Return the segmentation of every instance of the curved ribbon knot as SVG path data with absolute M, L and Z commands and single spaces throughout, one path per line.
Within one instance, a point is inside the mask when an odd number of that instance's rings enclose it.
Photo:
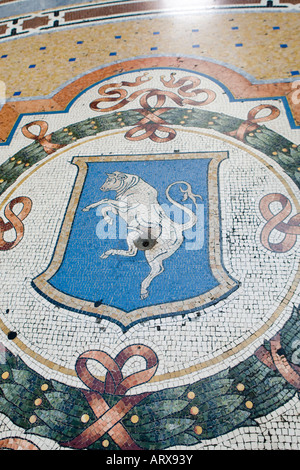
M 288 217 L 292 210 L 291 203 L 287 197 L 279 193 L 271 193 L 273 194 L 268 194 L 261 199 L 259 204 L 259 208 L 262 215 L 267 222 L 264 226 L 261 233 L 261 241 L 264 247 L 271 251 L 284 253 L 290 250 L 295 244 L 297 239 L 297 235 L 300 235 L 300 214 L 297 214 L 291 217 L 287 223 L 283 221 Z M 269 240 L 270 235 L 273 230 L 277 230 L 285 235 L 282 241 L 277 243 L 271 243 Z M 269 205 L 275 201 L 281 204 L 282 208 L 276 215 L 271 211 Z
M 258 124 L 259 123 L 265 122 L 273 120 L 279 116 L 280 112 L 275 106 L 269 105 L 259 105 L 250 110 L 248 114 L 247 119 L 242 123 L 238 129 L 227 133 L 227 135 L 232 136 L 241 141 L 245 141 L 246 135 L 254 131 L 259 127 Z M 257 114 L 263 109 L 268 109 L 272 112 L 267 116 L 256 118 Z
M 23 135 L 28 138 L 37 141 L 43 146 L 44 150 L 47 154 L 51 154 L 61 148 L 65 146 L 51 142 L 52 134 L 46 135 L 48 128 L 47 122 L 41 120 L 37 120 L 23 126 L 22 131 Z M 29 129 L 35 125 L 39 126 L 40 129 L 39 134 L 33 134 Z
M 134 128 L 126 132 L 125 137 L 129 140 L 137 141 L 142 140 L 149 138 L 153 141 L 159 143 L 167 142 L 174 139 L 176 136 L 176 131 L 170 127 L 166 126 L 167 122 L 158 116 L 171 108 L 161 108 L 153 111 L 146 109 L 140 109 L 136 110 L 145 117 L 139 121 Z M 157 131 L 167 134 L 164 138 L 156 134 Z M 137 136 L 136 134 L 140 132 L 143 132 Z
M 24 235 L 24 225 L 22 221 L 28 216 L 31 210 L 32 206 L 32 201 L 28 197 L 20 196 L 10 201 L 6 206 L 4 212 L 5 216 L 8 220 L 8 222 L 3 221 L 2 217 L 0 217 L 0 251 L 6 251 L 11 249 L 15 247 L 22 239 Z M 4 232 L 14 229 L 16 233 L 14 241 L 4 241 Z M 21 210 L 17 215 L 13 210 L 14 206 L 20 203 L 23 205 Z
M 136 405 L 152 392 L 146 392 L 141 394 L 124 396 L 127 391 L 133 387 L 145 383 L 151 379 L 156 372 L 158 365 L 158 360 L 156 355 L 151 348 L 141 345 L 132 345 L 121 351 L 114 359 L 108 354 L 102 351 L 89 351 L 81 355 L 78 359 L 75 366 L 78 376 L 90 390 L 81 390 L 97 418 L 97 420 L 87 428 L 78 436 L 71 440 L 62 444 L 63 446 L 81 449 L 88 447 L 94 443 L 107 432 L 117 445 L 123 450 L 141 450 L 139 446 L 134 442 L 127 431 L 120 422 L 123 417 Z M 134 356 L 142 356 L 146 361 L 146 369 L 134 373 L 126 377 L 123 376 L 122 370 L 127 360 Z M 104 366 L 107 371 L 106 377 L 104 382 L 100 380 L 90 373 L 87 367 L 88 360 L 95 360 Z M 120 396 L 120 399 L 114 406 L 110 407 L 102 396 L 103 393 Z
M 128 140 L 137 141 L 143 140 L 149 138 L 153 141 L 159 143 L 168 142 L 176 137 L 176 132 L 160 115 L 168 111 L 173 108 L 167 107 L 163 107 L 167 98 L 180 106 L 187 104 L 195 106 L 202 106 L 207 105 L 215 100 L 216 94 L 211 90 L 203 88 L 196 88 L 201 84 L 201 79 L 191 76 L 187 76 L 175 81 L 175 74 L 171 74 L 170 80 L 165 80 L 163 76 L 160 79 L 164 86 L 170 88 L 177 88 L 178 95 L 172 91 L 162 90 L 155 88 L 147 88 L 135 91 L 129 97 L 127 91 L 121 87 L 128 86 L 132 87 L 140 85 L 152 79 L 150 78 L 143 78 L 146 74 L 131 82 L 124 82 L 105 85 L 99 88 L 98 93 L 103 96 L 90 103 L 90 107 L 93 111 L 102 112 L 108 112 L 119 109 L 139 98 L 141 108 L 133 109 L 144 116 L 141 120 L 136 123 L 132 129 L 126 132 L 125 136 Z M 105 108 L 101 108 L 102 102 L 116 102 L 116 104 Z M 194 100 L 193 98 L 204 93 L 203 100 Z M 151 98 L 156 99 L 156 104 L 150 103 Z M 157 134 L 159 131 L 162 135 Z

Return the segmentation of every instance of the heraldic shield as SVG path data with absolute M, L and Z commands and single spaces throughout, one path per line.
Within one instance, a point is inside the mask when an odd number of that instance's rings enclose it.
M 72 164 L 77 166 L 78 172 L 51 263 L 45 271 L 33 280 L 33 286 L 49 300 L 65 308 L 82 313 L 108 319 L 117 323 L 125 330 L 137 322 L 167 315 L 175 315 L 196 312 L 228 296 L 239 285 L 223 267 L 222 252 L 218 176 L 220 164 L 228 156 L 226 152 L 198 153 L 73 157 Z

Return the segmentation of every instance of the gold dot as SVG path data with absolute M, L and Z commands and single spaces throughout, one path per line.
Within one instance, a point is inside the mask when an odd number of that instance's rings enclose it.
M 252 409 L 253 407 L 253 403 L 251 401 L 247 401 L 245 404 L 248 409 Z
M 254 136 L 254 133 L 249 133 L 249 136 Z
M 288 152 L 288 149 L 284 148 L 281 150 L 284 152 Z
M 237 384 L 237 387 L 236 387 L 238 391 L 244 391 L 245 387 L 242 383 Z
M 21 164 L 22 162 L 23 161 L 19 160 L 18 159 L 17 164 Z
M 29 418 L 29 422 L 32 424 L 33 424 L 37 421 L 37 417 L 34 415 L 33 415 Z
M 37 398 L 34 403 L 36 406 L 40 406 L 42 402 L 42 399 L 41 398 Z
M 91 124 L 95 124 L 96 123 L 93 119 L 91 122 Z
M 71 131 L 67 134 L 71 136 L 72 134 L 73 136 L 73 132 Z
M 109 441 L 108 440 L 104 440 L 102 443 L 103 447 L 108 447 L 109 445 Z
M 300 167 L 299 168 L 298 166 L 297 171 L 300 171 Z
M 191 113 L 192 113 L 192 110 L 190 109 L 186 112 Z
M 201 426 L 195 426 L 194 428 L 194 432 L 198 435 L 202 434 L 203 430 Z
M 81 422 L 86 423 L 88 422 L 90 418 L 88 414 L 83 414 L 81 417 Z
M 27 163 L 26 162 L 25 167 L 27 167 L 31 164 Z
M 117 120 L 118 122 L 122 121 L 122 118 L 118 118 Z
M 277 154 L 277 152 L 275 151 L 271 153 L 273 154 L 272 155 L 276 156 Z
M 123 113 L 119 112 L 118 111 L 117 115 L 121 115 Z
M 186 115 L 184 115 L 183 118 L 186 119 L 189 117 Z
M 213 116 L 215 117 L 213 117 L 211 118 L 215 120 L 219 118 L 217 116 Z
M 262 131 L 259 129 L 256 130 L 257 133 L 261 133 Z
M 0 182 L 0 183 L 4 182 L 4 181 L 1 177 Z
M 41 390 L 44 391 L 48 390 L 49 387 L 48 384 L 44 384 L 41 386 Z
M 136 423 L 139 421 L 139 417 L 137 415 L 133 415 L 131 418 L 131 422 L 135 424 Z
M 120 125 L 123 126 L 126 124 L 123 122 L 121 122 Z
M 9 377 L 9 372 L 7 371 L 2 374 L 2 379 L 5 380 Z
M 11 161 L 14 161 L 15 159 L 15 157 L 13 157 L 12 156 Z
M 190 413 L 193 415 L 197 415 L 199 413 L 199 409 L 195 406 L 194 406 L 190 409 Z
M 63 128 L 64 132 L 68 132 L 68 128 L 64 128 L 64 130 Z
M 72 140 L 77 140 L 77 138 L 76 137 L 72 137 Z
M 97 129 L 97 126 L 93 126 L 93 129 Z
M 213 125 L 215 123 L 211 121 L 207 123 L 209 124 L 207 125 Z
M 185 124 L 185 121 L 180 121 L 180 124 Z
M 293 148 L 297 148 L 297 145 L 296 144 L 292 144 L 292 145 Z
M 195 398 L 195 393 L 191 391 L 189 393 L 188 391 L 187 397 L 192 400 L 193 399 Z

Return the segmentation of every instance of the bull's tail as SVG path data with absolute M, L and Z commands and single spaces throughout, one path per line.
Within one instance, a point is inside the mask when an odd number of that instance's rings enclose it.
M 183 195 L 182 201 L 186 201 L 189 197 L 196 206 L 197 206 L 196 198 L 203 200 L 202 195 L 195 195 L 192 191 L 191 185 L 184 181 L 178 181 L 169 185 L 166 191 L 166 195 L 169 201 L 177 207 L 189 215 L 189 221 L 186 223 L 181 225 L 183 231 L 191 228 L 195 225 L 197 221 L 197 217 L 195 213 L 190 209 L 186 206 L 179 203 L 172 198 L 169 193 L 171 187 L 177 184 L 184 184 L 186 187 L 186 189 L 179 188 Z

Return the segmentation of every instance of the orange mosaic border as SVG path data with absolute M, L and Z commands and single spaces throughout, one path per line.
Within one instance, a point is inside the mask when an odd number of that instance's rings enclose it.
M 250 99 L 280 97 L 286 97 L 286 99 L 296 126 L 300 126 L 300 106 L 296 104 L 296 100 L 292 101 L 292 96 L 295 91 L 294 82 L 283 82 L 263 84 L 253 84 L 239 73 L 224 66 L 204 60 L 184 57 L 152 57 L 148 58 L 130 60 L 104 67 L 80 77 L 72 82 L 56 93 L 50 98 L 43 98 L 36 100 L 12 101 L 5 103 L 0 112 L 0 139 L 3 143 L 9 138 L 12 131 L 20 116 L 25 114 L 64 111 L 73 99 L 87 88 L 103 80 L 119 74 L 149 68 L 159 68 L 164 67 L 180 69 L 186 69 L 206 75 L 218 81 L 228 88 L 232 95 L 236 99 Z

